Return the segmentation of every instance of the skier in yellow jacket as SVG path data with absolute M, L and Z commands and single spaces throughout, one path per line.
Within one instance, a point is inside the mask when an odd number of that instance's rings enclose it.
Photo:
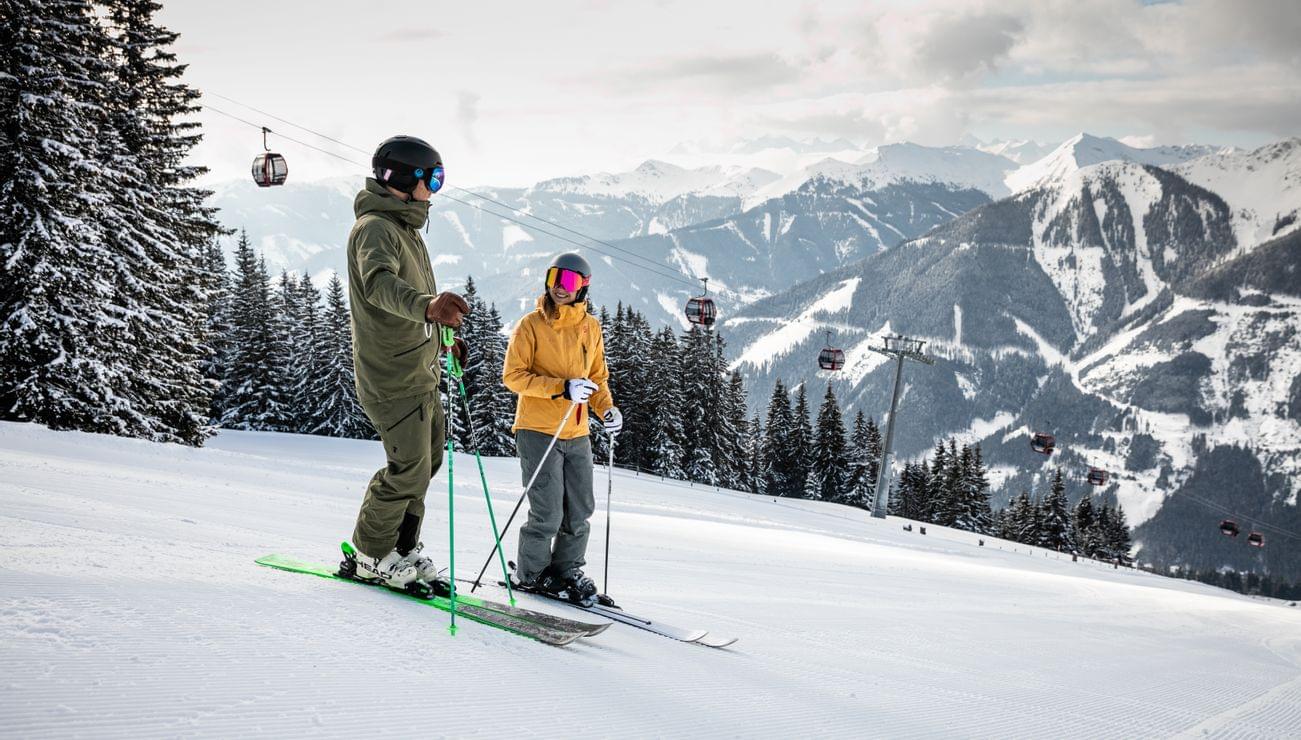
M 518 397 L 514 426 L 525 485 L 539 465 L 543 466 L 528 493 L 529 517 L 521 528 L 515 580 L 526 588 L 546 591 L 579 602 L 590 602 L 598 593 L 594 582 L 583 573 L 590 519 L 595 507 L 593 488 L 593 462 L 588 427 L 588 409 L 600 419 L 607 433 L 616 434 L 622 429 L 622 416 L 610 395 L 601 326 L 587 311 L 586 299 L 592 273 L 588 262 L 576 253 L 558 254 L 546 271 L 545 290 L 534 311 L 522 317 L 512 335 L 504 364 L 503 381 Z M 558 426 L 560 430 L 551 453 L 545 452 Z

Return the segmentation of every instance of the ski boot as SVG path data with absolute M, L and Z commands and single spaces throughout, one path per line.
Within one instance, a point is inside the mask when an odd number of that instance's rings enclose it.
M 379 585 L 395 590 L 407 592 L 422 598 L 433 596 L 432 589 L 418 580 L 418 574 L 415 567 L 404 561 L 404 557 L 394 550 L 382 558 L 368 556 L 358 551 L 346 541 L 342 546 L 344 558 L 338 572 L 339 576 L 370 584 Z
M 598 604 L 598 590 L 593 580 L 587 576 L 578 567 L 572 567 L 557 577 L 553 574 L 552 578 L 560 588 L 560 597 L 586 608 Z
M 423 543 L 418 543 L 413 549 L 401 556 L 402 562 L 414 568 L 417 574 L 417 580 L 429 586 L 435 594 L 446 596 L 450 595 L 450 583 L 445 579 L 440 577 L 441 573 L 431 558 L 423 554 Z

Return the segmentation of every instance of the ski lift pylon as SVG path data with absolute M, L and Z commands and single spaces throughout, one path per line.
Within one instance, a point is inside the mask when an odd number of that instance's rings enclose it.
M 252 163 L 251 172 L 254 182 L 260 187 L 267 187 L 283 185 L 287 178 L 287 163 L 283 156 L 268 149 L 266 136 L 271 132 L 265 125 L 262 129 L 264 152 L 256 156 Z
M 685 309 L 685 314 L 689 322 L 708 327 L 715 323 L 717 311 L 713 301 L 708 297 L 707 288 L 708 278 L 701 278 L 704 285 L 704 292 L 699 296 L 690 298 Z
M 831 339 L 832 331 L 826 330 L 827 341 L 826 346 L 820 350 L 818 357 L 818 364 L 820 369 L 830 371 L 837 371 L 843 368 L 845 361 L 845 355 L 842 349 L 831 346 Z

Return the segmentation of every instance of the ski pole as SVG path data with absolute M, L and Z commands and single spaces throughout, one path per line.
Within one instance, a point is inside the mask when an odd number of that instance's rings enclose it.
M 609 595 L 608 582 L 610 537 L 610 521 L 612 490 L 612 471 L 614 459 L 614 449 L 617 433 L 611 433 L 609 444 L 609 457 L 607 467 L 607 500 L 604 569 L 604 580 L 603 593 Z
M 475 435 L 473 419 L 468 396 L 463 379 L 458 379 L 458 385 L 460 396 L 467 415 L 467 427 L 479 473 L 488 511 L 496 549 L 500 561 L 510 603 L 513 607 L 516 604 L 503 551 L 501 547 L 501 536 L 496 524 L 494 509 L 489 490 L 477 440 Z
M 508 531 L 524 500 L 539 474 L 552 449 L 555 445 L 569 417 L 579 402 L 575 400 L 571 402 L 550 440 L 547 447 L 528 481 L 502 531 Z M 483 575 L 496 552 L 488 557 L 471 587 L 471 594 L 478 588 Z M 500 540 L 497 542 L 496 550 L 501 550 Z
M 451 386 L 453 378 L 460 379 L 462 370 L 452 351 L 454 340 L 454 330 L 447 326 L 440 326 L 440 337 L 445 353 L 445 363 L 447 375 L 448 401 L 445 417 L 445 430 L 447 450 L 448 480 L 449 561 L 450 634 L 454 636 L 457 630 L 456 623 L 456 605 L 455 554 L 453 455 L 454 410 L 451 403 Z

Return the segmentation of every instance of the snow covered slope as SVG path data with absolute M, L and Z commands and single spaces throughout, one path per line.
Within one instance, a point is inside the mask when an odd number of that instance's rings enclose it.
M 551 648 L 469 623 L 450 638 L 444 613 L 373 590 L 257 567 L 252 559 L 272 551 L 324 561 L 350 531 L 363 484 L 383 456 L 375 443 L 255 433 L 226 433 L 199 450 L 0 423 L 0 728 L 11 737 L 318 737 L 899 736 L 1072 737 L 1232 736 L 1295 737 L 1301 730 L 1301 610 L 1204 586 L 1056 555 L 934 527 L 926 536 L 839 506 L 690 488 L 615 473 L 611 591 L 627 605 L 677 623 L 710 627 L 741 637 L 735 648 L 721 651 L 679 644 L 619 626 L 567 648 Z M 459 574 L 479 564 L 489 550 L 483 497 L 468 475 L 455 489 Z M 520 488 L 515 460 L 488 460 L 498 515 L 506 514 Z M 426 545 L 444 559 L 446 490 L 441 474 L 431 487 Z M 598 574 L 602 559 L 595 538 L 589 570 Z M 474 463 L 458 455 L 455 468 L 470 471 Z
M 1294 137 L 1247 152 L 1231 151 L 1208 155 L 1187 162 L 1171 169 L 1186 179 L 1216 193 L 1232 207 L 1237 240 L 1240 245 L 1253 246 L 1274 236 L 1280 236 L 1301 227 L 1301 138 Z

